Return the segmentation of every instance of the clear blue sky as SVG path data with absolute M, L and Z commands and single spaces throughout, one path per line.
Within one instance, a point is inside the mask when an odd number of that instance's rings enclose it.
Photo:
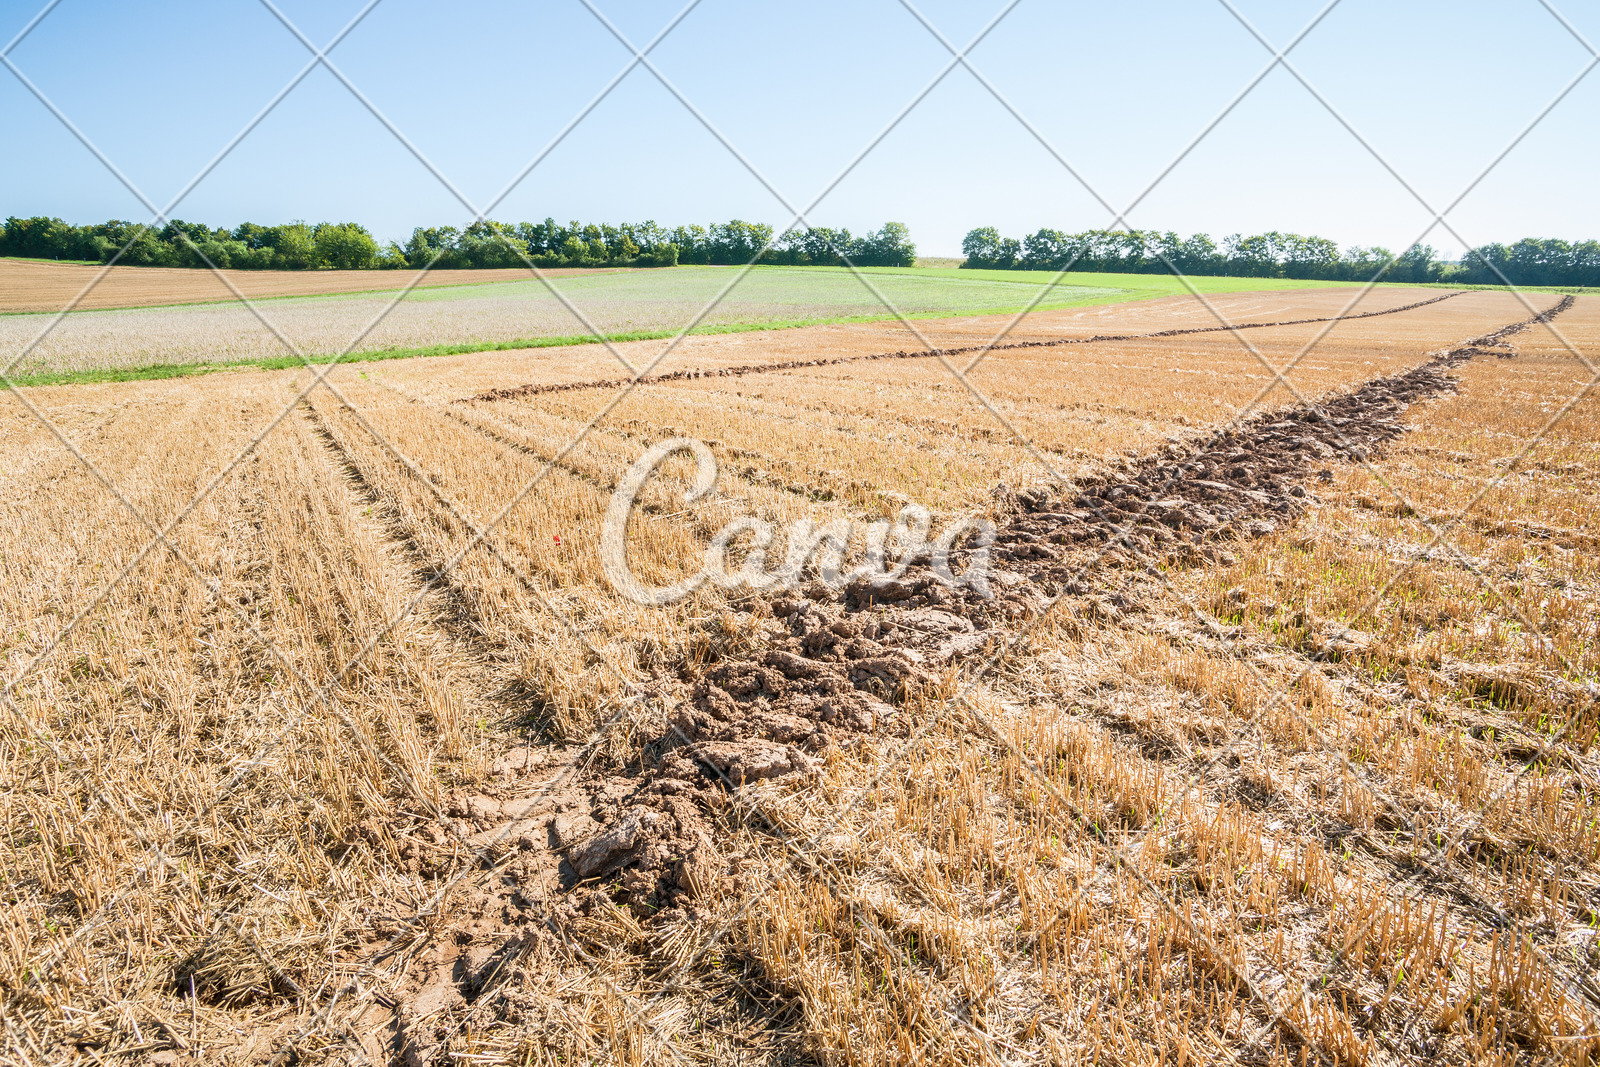
M 1223 5 L 1207 0 L 1083 4 L 1022 0 L 971 54 L 972 63 L 1120 210 L 1271 58 Z M 1289 57 L 1307 78 L 1436 206 L 1452 199 L 1591 58 L 1540 3 L 1342 1 Z M 788 198 L 812 199 L 942 68 L 950 56 L 897 0 L 749 3 L 703 0 L 651 55 L 661 70 Z M 579 0 L 538 2 L 382 0 L 330 58 L 474 202 L 493 197 L 631 58 Z M 157 203 L 166 202 L 302 67 L 310 53 L 256 0 L 175 0 L 165 3 L 62 0 L 9 57 Z M 1281 229 L 1400 249 L 1426 225 L 1428 214 L 1284 69 L 1275 70 L 1129 218 L 1134 227 L 1223 234 Z M 864 230 L 891 219 L 908 223 L 923 255 L 954 255 L 970 227 L 993 224 L 1008 234 L 1105 226 L 1109 216 L 966 70 L 955 69 L 813 212 L 815 223 Z M 173 213 L 208 223 L 357 220 L 383 239 L 404 239 L 415 224 L 462 224 L 470 215 L 326 70 L 316 69 Z M 492 214 L 506 220 L 787 221 L 785 209 L 640 66 Z M 1600 69 L 1595 69 L 1450 217 L 1467 241 L 1600 236 Z M 0 214 L 56 214 L 77 222 L 148 215 L 8 70 L 0 70 L 4 160 L 0 167 Z M 918 9 L 959 48 L 1005 4 L 918 0 Z M 639 46 L 681 10 L 681 1 L 593 0 Z M 1324 5 L 1283 0 L 1234 0 L 1265 37 L 1283 43 Z M 281 0 L 280 7 L 320 47 L 360 9 L 361 3 Z M 1557 0 L 1555 6 L 1590 42 L 1600 42 L 1600 0 Z M 30 21 L 44 2 L 0 0 L 0 47 Z M 1428 240 L 1449 255 L 1460 245 L 1439 231 Z

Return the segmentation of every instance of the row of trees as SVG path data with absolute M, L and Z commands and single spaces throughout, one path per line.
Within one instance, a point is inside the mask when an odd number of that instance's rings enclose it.
M 1274 231 L 1256 236 L 1228 235 L 1219 246 L 1208 234 L 1197 234 L 1184 238 L 1173 232 L 1092 230 L 1071 234 L 1045 228 L 1020 240 L 1002 236 L 992 226 L 971 230 L 962 242 L 966 268 L 1058 270 L 1127 273 L 1167 273 L 1173 266 L 1185 274 L 1367 281 L 1394 260 L 1382 277 L 1387 282 L 1491 284 L 1600 286 L 1600 241 L 1573 242 L 1527 238 L 1512 245 L 1490 244 L 1469 251 L 1459 263 L 1440 261 L 1431 245 L 1415 245 L 1397 256 L 1382 247 L 1353 246 L 1342 253 L 1335 242 L 1326 238 Z
M 246 222 L 230 230 L 175 220 L 156 230 L 120 220 L 80 227 L 49 217 L 10 218 L 0 233 L 0 256 L 97 261 L 143 266 L 204 267 L 208 261 L 220 267 L 240 269 L 372 269 L 435 266 L 443 268 L 518 267 L 529 261 L 540 267 L 669 266 L 680 264 L 744 264 L 760 253 L 760 262 L 795 265 L 843 265 L 845 255 L 857 265 L 912 266 L 917 252 L 905 225 L 892 222 L 864 236 L 823 228 L 791 230 L 775 240 L 771 225 L 734 220 L 722 224 L 663 227 L 652 221 L 622 225 L 543 222 L 512 224 L 488 221 L 466 227 L 417 227 L 404 245 L 393 242 L 383 246 L 359 223 L 292 223 L 273 227 Z
M 1460 281 L 1478 284 L 1495 284 L 1499 282 L 1495 267 L 1515 284 L 1561 286 L 1600 286 L 1600 241 L 1569 242 L 1557 239 L 1525 238 L 1509 246 L 1497 243 L 1487 244 L 1474 249 L 1460 264 Z
M 667 228 L 652 221 L 621 225 L 569 223 L 565 227 L 548 218 L 542 223 L 506 224 L 482 221 L 462 231 L 451 227 L 417 229 L 401 252 L 410 266 L 421 266 L 437 254 L 439 267 L 490 267 L 522 265 L 521 252 L 537 266 L 669 266 L 679 264 L 743 264 L 758 256 L 761 263 L 797 265 L 842 265 L 846 260 L 862 266 L 914 266 L 916 251 L 905 225 L 889 222 L 879 230 L 857 238 L 846 229 L 794 229 L 775 239 L 772 225 L 735 220 L 710 226 L 690 225 Z
M 405 258 L 392 245 L 384 250 L 364 227 L 354 223 L 290 224 L 272 227 L 247 222 L 231 230 L 175 220 L 156 230 L 119 219 L 80 227 L 49 217 L 9 218 L 0 234 L 0 255 L 48 259 L 86 260 L 140 266 L 205 267 L 207 259 L 218 266 L 239 269 L 305 269 L 328 268 L 356 269 L 405 265 Z

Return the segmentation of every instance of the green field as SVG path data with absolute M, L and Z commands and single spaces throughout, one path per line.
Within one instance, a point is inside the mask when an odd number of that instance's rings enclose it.
M 385 313 L 395 294 L 383 292 L 273 298 L 256 301 L 263 314 L 314 362 L 332 361 L 375 317 L 383 320 L 343 359 L 357 361 L 570 345 L 594 341 L 589 326 L 615 341 L 671 337 L 689 325 L 699 334 L 892 319 L 1016 313 L 1030 306 L 1042 310 L 1150 299 L 1187 293 L 1182 281 L 1167 275 L 1070 273 L 1056 285 L 1050 272 L 961 270 L 953 268 L 864 268 L 859 278 L 843 268 L 758 267 L 741 277 L 737 267 L 684 267 L 574 275 L 551 279 L 551 285 L 583 315 L 580 319 L 538 279 L 416 289 Z M 73 312 L 11 372 L 12 382 L 30 385 L 165 378 L 237 368 L 271 369 L 303 365 L 245 307 L 216 303 Z M 1315 288 L 1349 283 L 1292 280 L 1205 277 L 1190 279 L 1196 290 L 1207 293 Z M 15 314 L 0 318 L 0 351 L 19 353 L 51 316 L 44 314 Z M 734 286 L 705 312 L 729 283 Z

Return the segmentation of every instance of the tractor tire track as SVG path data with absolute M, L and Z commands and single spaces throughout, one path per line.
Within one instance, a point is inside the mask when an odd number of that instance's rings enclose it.
M 730 875 L 717 813 L 727 813 L 729 788 L 763 779 L 812 774 L 829 746 L 875 735 L 906 736 L 914 729 L 903 704 L 914 692 L 931 690 L 951 668 L 981 661 L 1052 605 L 1050 590 L 1064 592 L 1089 618 L 1114 619 L 1127 604 L 1113 588 L 1119 576 L 1147 564 L 1102 546 L 1119 536 L 1163 530 L 1162 550 L 1195 551 L 1223 538 L 1258 535 L 1300 507 L 1299 483 L 1322 461 L 1361 457 L 1405 432 L 1396 417 L 1409 405 L 1455 387 L 1450 369 L 1482 353 L 1505 354 L 1505 339 L 1572 306 L 1570 296 L 1538 315 L 1463 343 L 1404 373 L 1369 380 L 1345 394 L 1258 416 L 1194 442 L 1167 446 L 1120 471 L 1065 489 L 997 492 L 1000 528 L 991 551 L 993 598 L 983 599 L 970 588 L 948 588 L 920 558 L 897 578 L 859 579 L 838 591 L 816 582 L 802 590 L 749 596 L 742 603 L 757 630 L 744 651 L 658 673 L 645 687 L 668 711 L 667 723 L 637 738 L 635 756 L 584 760 L 562 809 L 479 817 L 480 837 L 511 840 L 524 825 L 549 838 L 549 851 L 528 847 L 503 861 L 504 878 L 474 891 L 473 907 L 494 918 L 494 935 L 507 953 L 573 913 L 625 904 L 641 919 L 687 909 Z M 1058 551 L 1069 544 L 1100 551 L 1079 570 Z M 955 571 L 981 561 L 970 551 L 953 561 Z M 505 915 L 523 931 L 505 937 Z
M 336 479 L 347 487 L 354 498 L 370 509 L 375 539 L 396 553 L 405 577 L 401 579 L 408 600 L 431 584 L 433 588 L 422 595 L 422 607 L 427 608 L 412 613 L 469 660 L 481 664 L 499 663 L 503 658 L 488 638 L 488 630 L 473 607 L 472 598 L 455 582 L 452 575 L 444 573 L 407 524 L 394 502 L 372 483 L 349 445 L 323 415 L 307 402 L 301 407 L 313 436 L 322 443 Z M 502 688 L 479 678 L 479 688 L 484 694 Z M 484 702 L 493 703 L 493 698 L 485 695 Z M 353 521 L 360 512 L 352 512 Z
M 563 848 L 577 880 L 606 879 L 616 898 L 646 915 L 690 901 L 725 870 L 709 815 L 727 803 L 720 795 L 731 785 L 815 771 L 819 754 L 836 741 L 862 735 L 909 732 L 897 701 L 936 682 L 946 669 L 996 649 L 1025 622 L 1048 608 L 1052 592 L 1086 598 L 1094 615 L 1096 576 L 1125 565 L 1142 568 L 1149 554 L 1196 553 L 1223 537 L 1261 536 L 1304 509 L 1302 480 L 1326 460 L 1357 461 L 1405 432 L 1397 417 L 1411 404 L 1456 387 L 1450 369 L 1484 352 L 1502 353 L 1506 338 L 1570 308 L 1570 295 L 1545 311 L 1449 349 L 1407 372 L 1371 379 L 1348 393 L 1257 416 L 1193 442 L 1169 444 L 1123 472 L 1081 482 L 1072 491 L 1000 491 L 1000 528 L 991 549 L 990 599 L 965 586 L 949 587 L 919 558 L 899 577 L 858 578 L 840 591 L 822 584 L 745 601 L 766 637 L 749 653 L 656 678 L 653 686 L 672 710 L 667 726 L 644 746 L 660 759 L 595 773 L 597 831 Z M 1139 554 L 1132 559 L 1116 547 L 1098 552 L 1085 568 L 1066 557 L 1069 546 L 1097 549 L 1122 537 Z M 984 563 L 979 550 L 956 554 L 956 568 Z
M 942 349 L 886 352 L 866 355 L 783 361 L 711 369 L 693 368 L 632 379 L 628 378 L 603 379 L 561 383 L 535 383 L 495 389 L 457 400 L 452 403 L 490 402 L 551 393 L 593 389 L 613 389 L 634 384 L 644 385 L 703 378 L 728 377 L 892 359 L 915 359 L 1084 344 L 1131 341 L 1251 329 L 1290 326 L 1376 317 L 1412 310 L 1459 296 L 1461 292 L 1451 293 L 1393 308 L 1347 315 L 1237 324 L 1229 326 L 1178 328 L 1142 334 L 1107 335 L 987 345 L 969 345 Z
M 608 478 L 562 457 L 557 451 L 514 438 L 499 427 L 485 424 L 454 410 L 439 407 L 379 379 L 372 379 L 373 383 L 391 391 L 398 397 L 482 435 L 501 447 L 549 464 L 583 481 L 607 496 L 616 490 L 618 479 Z M 813 502 L 834 500 L 843 497 L 852 486 L 836 486 L 819 489 L 781 480 L 767 469 L 784 466 L 776 460 L 761 453 L 719 441 L 716 449 L 745 464 L 730 471 L 751 485 L 776 490 Z M 684 435 L 684 431 L 669 424 L 644 422 L 638 419 L 613 420 L 604 432 L 626 441 L 646 446 L 662 438 Z M 635 506 L 646 515 L 664 515 L 669 511 L 654 501 L 639 501 Z M 869 490 L 882 494 L 881 488 Z

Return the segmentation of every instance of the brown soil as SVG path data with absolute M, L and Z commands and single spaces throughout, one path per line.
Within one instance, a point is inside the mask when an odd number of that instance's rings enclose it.
M 232 301 L 238 297 L 209 270 L 116 266 L 75 306 L 84 310 Z M 0 257 L 0 312 L 56 312 L 67 306 L 105 268 L 80 264 L 46 263 Z M 258 298 L 399 290 L 412 282 L 415 271 L 247 271 L 227 270 L 220 272 L 247 297 Z M 421 288 L 527 280 L 532 273 L 521 268 L 473 270 L 434 270 L 420 284 Z M 552 277 L 606 272 L 610 270 L 548 269 L 542 273 Z

